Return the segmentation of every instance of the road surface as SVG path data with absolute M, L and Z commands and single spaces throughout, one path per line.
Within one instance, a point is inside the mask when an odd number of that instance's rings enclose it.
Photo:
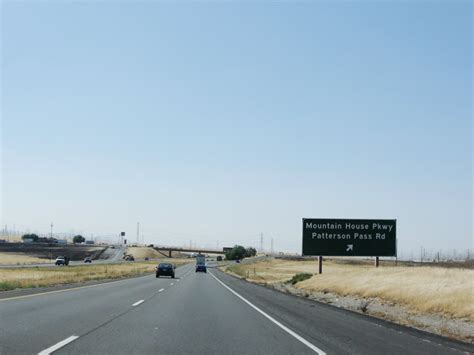
M 0 300 L 0 354 L 71 354 L 304 354 L 460 354 L 472 351 L 473 347 L 329 306 L 275 291 L 234 278 L 212 268 L 207 274 L 195 273 L 193 265 L 189 264 L 176 269 L 176 279 L 164 278 L 156 279 L 153 275 L 44 294 L 29 295 Z

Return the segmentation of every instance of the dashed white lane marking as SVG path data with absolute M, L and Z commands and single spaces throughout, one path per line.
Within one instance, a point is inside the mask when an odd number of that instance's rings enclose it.
M 178 278 L 177 282 L 181 281 L 179 280 Z
M 242 296 L 226 285 L 220 280 L 210 272 L 209 272 L 214 279 L 236 296 L 246 303 L 255 310 L 264 316 L 283 330 L 295 338 L 308 347 L 316 353 L 320 355 L 326 355 L 326 353 L 322 350 L 299 335 L 281 323 L 276 320 L 272 317 L 256 306 Z
M 161 292 L 165 290 L 164 288 L 163 288 L 158 291 L 159 292 Z
M 48 348 L 38 353 L 38 355 L 48 355 L 70 343 L 80 337 L 74 335 L 67 338 Z
M 144 300 L 140 300 L 138 301 L 131 305 L 134 307 L 139 305 L 144 302 Z
M 173 283 L 169 284 L 172 286 L 175 284 Z

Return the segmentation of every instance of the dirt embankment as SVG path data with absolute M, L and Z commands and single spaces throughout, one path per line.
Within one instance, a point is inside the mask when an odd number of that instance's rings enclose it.
M 67 244 L 69 245 L 51 244 L 41 244 L 5 243 L 0 245 L 0 264 L 14 262 L 12 263 L 42 262 L 40 261 L 47 262 L 51 259 L 54 259 L 58 256 L 69 256 L 73 260 L 83 260 L 86 255 L 98 260 L 106 248 L 107 247 L 101 246 L 77 245 Z M 4 260 L 2 261 L 2 255 Z

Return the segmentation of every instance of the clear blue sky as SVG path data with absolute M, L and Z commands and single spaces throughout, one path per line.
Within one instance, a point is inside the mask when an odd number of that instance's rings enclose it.
M 125 230 L 134 240 L 136 224 L 140 220 L 147 242 L 182 245 L 191 239 L 198 244 L 242 244 L 258 246 L 260 232 L 264 233 L 267 249 L 272 236 L 277 250 L 301 252 L 301 217 L 397 218 L 399 246 L 402 251 L 468 249 L 473 243 L 472 176 L 472 6 L 470 1 L 410 2 L 198 3 L 85 1 L 72 3 L 2 2 L 2 204 L 1 223 L 46 232 L 52 220 L 57 231 L 80 231 L 97 235 L 112 234 Z

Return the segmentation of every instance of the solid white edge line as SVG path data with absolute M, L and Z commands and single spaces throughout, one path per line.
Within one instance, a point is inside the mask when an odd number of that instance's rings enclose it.
M 15 296 L 8 298 L 4 298 L 0 299 L 0 302 L 20 299 L 33 297 L 52 294 L 67 292 L 96 287 L 110 285 L 138 279 L 148 277 L 150 277 L 150 275 L 146 275 L 137 277 L 133 278 L 130 278 L 119 280 L 100 283 L 91 285 L 75 287 L 70 288 L 66 289 L 50 291 L 39 293 L 19 296 Z
M 74 335 L 67 338 L 48 348 L 37 354 L 40 355 L 48 355 L 70 343 L 80 337 Z
M 131 305 L 134 307 L 134 306 L 138 306 L 140 304 L 144 302 L 144 300 L 140 300 Z
M 164 288 L 163 288 L 158 291 L 159 292 L 161 292 L 165 290 Z
M 214 275 L 210 272 L 209 272 L 214 279 L 231 292 L 258 312 L 264 316 L 282 329 L 308 347 L 315 352 L 320 355 L 326 355 L 326 353 L 322 350 L 305 339 L 266 313 L 256 306 L 232 289 L 226 285 Z

